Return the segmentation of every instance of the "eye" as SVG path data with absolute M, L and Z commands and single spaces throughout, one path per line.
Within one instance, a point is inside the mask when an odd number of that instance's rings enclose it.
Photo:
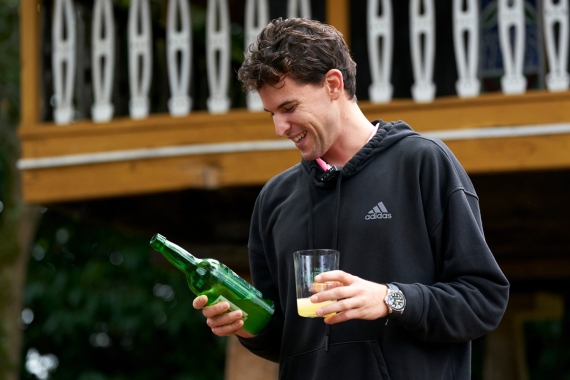
M 285 112 L 292 112 L 296 107 L 296 105 L 292 105 L 294 106 L 286 107 L 285 108 Z

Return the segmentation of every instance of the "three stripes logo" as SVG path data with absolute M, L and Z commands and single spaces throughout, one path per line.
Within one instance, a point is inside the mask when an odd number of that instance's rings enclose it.
M 365 220 L 388 219 L 392 219 L 392 216 L 388 211 L 384 205 L 383 202 L 379 202 L 378 204 L 374 206 L 372 210 L 371 209 L 365 217 Z

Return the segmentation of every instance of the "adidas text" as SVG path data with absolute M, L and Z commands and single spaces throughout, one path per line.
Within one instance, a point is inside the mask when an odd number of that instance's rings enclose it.
M 374 214 L 368 214 L 365 216 L 365 220 L 386 219 L 391 219 L 392 217 L 393 216 L 389 213 L 376 213 Z
M 379 202 L 378 204 L 374 206 L 372 210 L 371 209 L 365 217 L 365 220 L 389 219 L 393 218 L 392 217 L 391 213 L 388 213 L 388 211 L 383 202 Z

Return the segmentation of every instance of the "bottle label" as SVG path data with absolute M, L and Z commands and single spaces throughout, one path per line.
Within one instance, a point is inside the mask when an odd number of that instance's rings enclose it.
M 221 270 L 221 277 L 219 277 L 220 280 L 242 299 L 251 299 L 252 295 L 262 298 L 264 297 L 261 292 L 238 275 L 231 269 L 222 263 L 216 262 Z
M 247 319 L 248 313 L 247 313 L 238 307 L 230 301 L 224 297 L 220 295 L 213 303 L 214 304 L 225 301 L 225 302 L 229 303 L 230 307 L 228 311 L 226 312 L 233 312 L 231 311 L 241 310 L 242 312 L 243 317 L 240 319 L 245 322 Z
M 246 293 L 250 292 L 254 294 L 259 298 L 263 298 L 263 296 L 260 291 L 246 281 L 229 268 L 226 267 L 234 278 L 239 285 L 237 288 L 240 286 L 244 288 L 245 289 L 240 289 L 243 293 L 242 297 L 245 299 L 249 299 L 248 294 Z M 237 290 L 239 289 L 234 289 Z

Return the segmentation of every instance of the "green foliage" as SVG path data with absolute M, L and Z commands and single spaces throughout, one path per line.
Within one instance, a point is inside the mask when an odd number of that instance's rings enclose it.
M 25 295 L 25 307 L 33 311 L 33 321 L 26 327 L 24 353 L 34 347 L 41 355 L 54 354 L 60 363 L 51 379 L 111 380 L 126 379 L 135 380 L 168 379 L 223 379 L 225 339 L 214 336 L 204 322 L 204 317 L 190 305 L 194 297 L 187 285 L 185 276 L 149 247 L 149 236 L 76 222 L 70 217 L 47 210 L 42 220 L 30 263 Z M 22 379 L 33 378 L 22 365 Z

